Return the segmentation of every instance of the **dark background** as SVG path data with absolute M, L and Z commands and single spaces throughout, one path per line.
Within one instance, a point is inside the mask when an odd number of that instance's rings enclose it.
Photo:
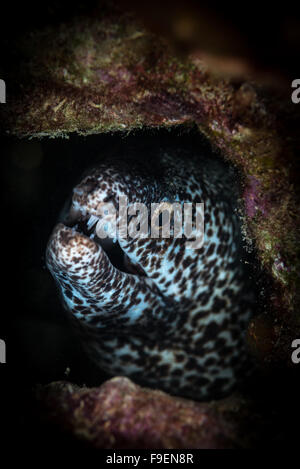
M 299 69 L 300 20 L 298 3 L 290 0 L 283 2 L 273 2 L 255 0 L 243 2 L 234 1 L 218 2 L 203 0 L 172 0 L 144 2 L 136 0 L 120 0 L 114 2 L 117 8 L 128 11 L 133 11 L 147 27 L 169 39 L 178 49 L 184 52 L 200 47 L 208 52 L 226 55 L 251 58 L 260 69 L 273 70 L 287 76 L 291 79 L 297 78 Z M 0 35 L 2 39 L 1 50 L 2 63 L 6 54 L 11 55 L 10 40 L 20 37 L 27 31 L 42 28 L 49 24 L 55 25 L 77 15 L 104 14 L 109 1 L 89 0 L 84 1 L 58 0 L 38 3 L 32 0 L 25 2 L 8 1 L 1 5 L 1 15 L 2 21 Z

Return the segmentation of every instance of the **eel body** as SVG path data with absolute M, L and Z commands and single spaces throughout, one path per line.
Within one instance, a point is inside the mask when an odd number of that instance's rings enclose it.
M 102 161 L 95 167 L 87 172 L 73 190 L 71 204 L 63 221 L 55 227 L 48 243 L 46 255 L 47 266 L 58 284 L 65 308 L 70 313 L 86 353 L 100 369 L 112 375 L 125 375 L 143 384 L 165 390 L 171 393 L 201 400 L 221 396 L 229 392 L 246 372 L 248 364 L 245 336 L 248 322 L 254 310 L 254 295 L 244 259 L 245 255 L 237 209 L 238 188 L 232 171 L 222 160 L 198 155 L 186 158 L 179 149 L 171 152 L 163 151 L 156 158 L 130 157 L 124 160 L 116 158 Z M 204 203 L 204 243 L 200 249 L 188 249 L 186 238 L 154 238 L 150 236 L 135 238 L 119 236 L 100 240 L 96 233 L 96 226 L 101 218 L 98 207 L 111 202 L 117 209 L 120 196 L 127 197 L 129 204 L 142 203 L 150 209 L 152 203 L 169 202 Z

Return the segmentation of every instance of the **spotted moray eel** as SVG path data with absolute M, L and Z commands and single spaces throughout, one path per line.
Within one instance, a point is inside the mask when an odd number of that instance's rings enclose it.
M 187 156 L 182 149 L 172 150 L 151 158 L 130 156 L 126 159 L 111 158 L 103 161 L 87 172 L 81 181 L 73 190 L 71 204 L 63 223 L 58 223 L 49 239 L 46 255 L 47 266 L 58 284 L 66 310 L 70 312 L 87 355 L 98 367 L 111 375 L 125 375 L 144 385 L 165 390 L 173 394 L 201 400 L 221 396 L 231 391 L 248 369 L 248 360 L 245 341 L 245 332 L 254 308 L 254 294 L 244 260 L 245 253 L 242 243 L 240 222 L 237 212 L 238 188 L 233 170 L 220 159 L 209 156 Z M 115 244 L 111 240 L 104 245 L 95 234 L 95 223 L 99 218 L 99 203 L 111 201 L 117 209 L 120 195 L 127 196 L 129 203 L 142 202 L 148 207 L 154 202 L 167 201 L 204 202 L 205 225 L 204 244 L 200 249 L 188 249 L 184 238 L 154 239 L 149 237 L 136 239 L 118 237 Z

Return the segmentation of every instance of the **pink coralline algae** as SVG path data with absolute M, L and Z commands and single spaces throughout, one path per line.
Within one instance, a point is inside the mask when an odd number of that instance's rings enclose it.
M 240 423 L 239 418 L 234 422 L 232 416 L 243 414 L 244 410 L 235 398 L 225 399 L 215 403 L 199 403 L 167 395 L 163 392 L 139 387 L 125 377 L 116 377 L 106 382 L 98 388 L 81 388 L 66 382 L 55 382 L 40 389 L 38 396 L 44 415 L 65 432 L 88 445 L 97 448 L 115 448 L 119 449 L 142 448 L 165 448 L 169 449 L 192 448 L 204 449 L 221 448 L 232 448 L 238 446 L 247 446 L 251 439 L 250 434 L 245 437 L 239 430 Z
M 268 214 L 269 203 L 267 197 L 263 193 L 261 186 L 261 182 L 254 176 L 248 176 L 246 188 L 243 195 L 245 205 L 246 213 L 248 217 L 252 218 L 259 212 L 265 216 Z

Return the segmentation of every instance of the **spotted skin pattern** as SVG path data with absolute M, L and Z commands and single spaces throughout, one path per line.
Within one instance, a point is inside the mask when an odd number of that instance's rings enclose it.
M 254 307 L 254 294 L 244 260 L 245 253 L 242 244 L 240 225 L 237 209 L 238 189 L 233 169 L 217 158 L 185 155 L 182 149 L 159 153 L 151 159 L 133 156 L 126 159 L 111 159 L 90 170 L 73 190 L 71 206 L 64 221 L 55 227 L 48 243 L 46 255 L 47 266 L 58 284 L 65 308 L 71 313 L 83 346 L 87 354 L 97 366 L 111 375 L 126 375 L 143 384 L 165 390 L 171 393 L 199 400 L 218 397 L 228 393 L 244 375 L 248 365 L 245 338 L 245 332 Z M 186 238 L 153 239 L 149 237 L 136 239 L 118 237 L 115 243 L 124 259 L 123 267 L 117 267 L 110 261 L 109 252 L 95 235 L 95 220 L 99 220 L 99 204 L 110 201 L 117 209 L 120 195 L 128 197 L 128 203 L 142 202 L 150 209 L 151 203 L 165 201 L 204 202 L 204 245 L 199 249 L 188 248 Z M 89 231 L 81 229 L 84 224 L 93 228 Z

